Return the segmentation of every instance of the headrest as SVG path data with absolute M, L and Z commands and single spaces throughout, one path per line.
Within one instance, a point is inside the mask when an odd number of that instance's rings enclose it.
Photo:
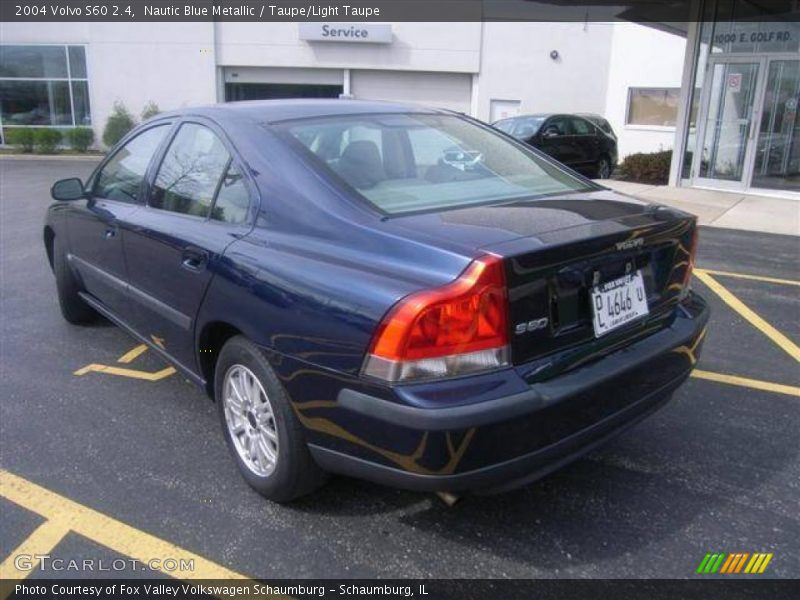
M 358 140 L 350 143 L 343 152 L 338 163 L 338 173 L 349 183 L 357 188 L 368 188 L 385 179 L 385 173 L 380 152 L 376 143 L 369 140 Z

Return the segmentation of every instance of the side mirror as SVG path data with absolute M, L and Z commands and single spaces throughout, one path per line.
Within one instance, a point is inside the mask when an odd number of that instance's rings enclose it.
M 51 196 L 58 201 L 75 201 L 86 197 L 86 193 L 83 184 L 79 178 L 70 178 L 60 180 L 53 184 L 51 191 Z
M 559 135 L 559 131 L 557 129 L 553 128 L 549 128 L 543 132 L 543 137 L 546 138 L 551 138 L 556 137 Z

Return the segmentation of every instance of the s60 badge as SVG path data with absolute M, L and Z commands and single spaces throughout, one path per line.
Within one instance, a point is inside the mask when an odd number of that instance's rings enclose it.
M 546 316 L 542 318 L 536 319 L 530 321 L 519 323 L 515 326 L 515 333 L 519 335 L 530 332 L 541 330 L 547 327 L 549 320 Z

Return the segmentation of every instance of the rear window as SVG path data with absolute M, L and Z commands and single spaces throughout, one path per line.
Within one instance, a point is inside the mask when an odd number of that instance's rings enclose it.
M 504 202 L 548 195 L 596 189 L 590 184 L 567 173 L 493 131 L 456 116 L 421 114 L 394 114 L 293 121 L 282 126 L 325 170 L 337 177 L 381 211 L 390 214 L 463 207 L 478 204 Z
M 604 118 L 599 116 L 582 114 L 581 116 L 589 121 L 593 123 L 597 126 L 603 131 L 607 133 L 612 133 L 612 128 L 609 122 Z

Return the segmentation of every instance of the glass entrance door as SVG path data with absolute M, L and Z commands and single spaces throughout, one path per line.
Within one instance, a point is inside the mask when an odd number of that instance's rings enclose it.
M 798 107 L 800 100 L 800 59 L 773 59 L 768 62 L 767 76 L 755 153 L 755 159 L 751 187 L 785 191 L 800 192 L 800 117 Z
M 754 118 L 760 83 L 759 76 L 762 70 L 762 61 L 758 59 L 711 59 L 709 66 L 708 83 L 705 90 L 704 114 L 701 118 L 701 124 L 699 152 L 695 153 L 693 168 L 695 183 L 715 187 L 742 189 L 749 183 L 749 167 L 752 163 L 753 148 L 750 139 L 754 136 L 756 125 Z

